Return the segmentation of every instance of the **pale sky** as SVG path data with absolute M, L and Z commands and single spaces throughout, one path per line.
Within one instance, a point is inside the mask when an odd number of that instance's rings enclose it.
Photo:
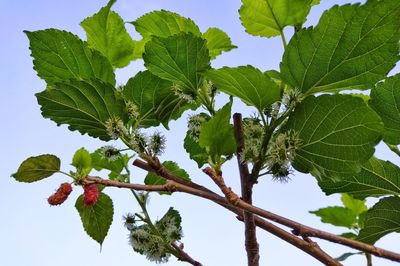
M 27 39 L 22 30 L 32 31 L 49 28 L 63 29 L 77 34 L 84 39 L 84 33 L 78 23 L 98 11 L 108 1 L 48 0 L 33 1 L 23 0 L 0 0 L 0 34 L 1 38 L 0 47 L 1 60 L 0 69 L 1 91 L 0 106 L 3 119 L 0 134 L 2 150 L 0 157 L 0 266 L 50 266 L 90 265 L 105 266 L 111 265 L 126 266 L 139 265 L 143 266 L 154 265 L 132 249 L 128 244 L 128 232 L 123 226 L 122 216 L 128 212 L 138 212 L 139 208 L 129 191 L 109 187 L 104 191 L 113 198 L 115 209 L 114 220 L 101 252 L 97 243 L 87 236 L 83 230 L 79 216 L 74 207 L 75 200 L 82 192 L 81 188 L 75 187 L 70 199 L 58 207 L 50 207 L 46 199 L 62 182 L 69 181 L 66 177 L 58 175 L 33 184 L 18 183 L 9 176 L 16 171 L 20 163 L 29 156 L 51 153 L 61 158 L 63 170 L 69 171 L 73 153 L 82 146 L 92 152 L 104 143 L 68 130 L 66 126 L 57 127 L 55 123 L 42 117 L 34 94 L 45 89 L 45 83 L 39 79 L 33 69 Z M 132 21 L 150 10 L 167 9 L 193 19 L 203 32 L 209 27 L 217 27 L 225 31 L 239 48 L 220 56 L 212 63 L 213 67 L 246 65 L 251 64 L 263 70 L 278 69 L 283 47 L 279 38 L 266 39 L 247 35 L 240 23 L 237 10 L 240 6 L 240 0 L 197 1 L 189 0 L 120 0 L 112 7 L 127 21 Z M 212 203 L 190 196 L 176 193 L 170 197 L 152 194 L 149 207 L 153 219 L 160 217 L 172 206 L 181 212 L 183 224 L 185 250 L 204 265 L 237 266 L 247 265 L 243 241 L 243 226 L 231 213 Z M 318 187 L 313 177 L 296 173 L 288 184 L 275 183 L 267 177 L 261 179 L 254 192 L 254 204 L 305 224 L 335 233 L 340 233 L 346 230 L 321 223 L 318 218 L 307 211 L 341 203 L 338 195 L 326 197 Z M 258 230 L 261 254 L 260 265 L 321 265 L 315 259 L 264 231 Z M 175 161 L 188 172 L 193 180 L 216 190 L 212 182 L 188 158 L 182 146 L 182 142 L 186 131 L 186 113 L 181 120 L 170 124 L 171 132 L 165 132 L 167 139 L 167 151 L 162 159 Z M 307 25 L 315 25 L 323 10 L 334 4 L 340 4 L 357 1 L 322 0 L 321 5 L 313 8 Z M 143 62 L 139 59 L 125 69 L 117 72 L 117 83 L 123 84 L 138 71 L 143 69 Z M 224 168 L 226 182 L 238 192 L 239 178 L 234 160 Z M 377 242 L 377 246 L 400 252 L 399 235 L 392 234 Z M 352 250 L 315 239 L 328 253 L 335 257 Z M 400 164 L 400 160 L 396 158 L 384 147 L 378 146 L 378 157 Z M 351 266 L 366 265 L 364 256 L 353 256 L 343 264 Z M 146 173 L 131 167 L 133 181 L 141 182 Z M 390 261 L 374 258 L 374 266 L 387 266 L 396 264 Z M 248 113 L 252 112 L 236 103 L 233 111 Z M 172 258 L 167 265 L 185 265 Z M 219 104 L 224 103 L 228 97 L 219 97 Z M 131 25 L 127 25 L 130 32 L 137 38 Z M 115 143 L 119 147 L 124 147 L 119 143 Z

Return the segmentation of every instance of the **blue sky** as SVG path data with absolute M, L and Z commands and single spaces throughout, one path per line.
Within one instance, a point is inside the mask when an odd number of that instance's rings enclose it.
M 48 153 L 55 154 L 61 158 L 63 169 L 69 170 L 72 154 L 82 146 L 91 151 L 105 144 L 87 136 L 69 132 L 66 126 L 57 127 L 53 122 L 42 118 L 34 94 L 43 90 L 46 85 L 34 73 L 27 39 L 22 31 L 52 28 L 64 29 L 85 38 L 83 31 L 79 25 L 80 21 L 98 11 L 107 1 L 49 0 L 32 1 L 24 0 L 7 1 L 0 0 L 0 33 L 2 37 L 0 44 L 1 62 L 0 68 L 1 92 L 0 104 L 2 119 L 0 134 L 2 150 L 0 157 L 0 265 L 8 266 L 31 265 L 36 266 L 59 265 L 120 265 L 154 265 L 132 250 L 127 241 L 127 232 L 123 226 L 122 215 L 140 210 L 128 191 L 109 188 L 105 190 L 114 200 L 115 210 L 114 221 L 100 253 L 98 244 L 86 236 L 74 206 L 75 198 L 82 193 L 77 186 L 70 199 L 59 207 L 49 207 L 46 199 L 66 178 L 60 175 L 34 184 L 16 183 L 10 176 L 24 159 L 30 156 Z M 223 55 L 213 62 L 213 67 L 246 65 L 251 64 L 263 70 L 277 69 L 283 51 L 280 38 L 264 39 L 247 35 L 240 23 L 237 11 L 241 5 L 239 0 L 198 1 L 180 0 L 119 0 L 113 7 L 126 21 L 132 21 L 150 10 L 167 9 L 193 19 L 203 32 L 209 27 L 218 27 L 227 32 L 239 48 Z M 186 251 L 205 265 L 245 265 L 246 257 L 243 247 L 243 226 L 232 214 L 211 203 L 187 195 L 175 194 L 171 197 L 152 195 L 149 208 L 153 217 L 159 217 L 172 205 L 183 215 L 184 242 Z M 254 203 L 259 206 L 311 226 L 337 233 L 343 232 L 321 222 L 307 211 L 341 203 L 338 196 L 325 197 L 318 187 L 314 178 L 296 173 L 288 184 L 275 183 L 268 178 L 261 179 L 255 190 Z M 261 265 L 320 265 L 317 261 L 264 231 L 259 231 L 258 237 L 261 247 Z M 215 188 L 205 175 L 197 169 L 196 164 L 188 160 L 182 146 L 185 130 L 185 117 L 180 121 L 171 123 L 171 132 L 165 132 L 168 139 L 166 152 L 162 159 L 174 160 L 187 170 L 194 181 Z M 138 60 L 117 73 L 118 84 L 123 84 L 138 71 L 144 68 L 142 61 Z M 357 1 L 344 1 L 322 0 L 322 5 L 313 8 L 307 25 L 315 24 L 323 10 L 333 5 Z M 227 183 L 237 190 L 239 183 L 235 162 L 226 165 L 225 174 Z M 334 257 L 351 250 L 321 240 L 319 244 Z M 378 246 L 393 250 L 399 246 L 398 236 L 392 234 L 379 241 Z M 378 157 L 400 163 L 386 148 L 378 146 Z M 346 261 L 345 265 L 364 265 L 364 257 L 355 256 Z M 140 183 L 146 173 L 132 168 L 133 180 Z M 374 266 L 394 265 L 390 261 L 374 258 Z M 250 113 L 241 104 L 235 104 L 235 111 Z M 132 26 L 126 25 L 133 36 L 138 37 Z M 169 265 L 184 265 L 171 258 Z M 228 98 L 222 97 L 218 100 L 221 104 Z

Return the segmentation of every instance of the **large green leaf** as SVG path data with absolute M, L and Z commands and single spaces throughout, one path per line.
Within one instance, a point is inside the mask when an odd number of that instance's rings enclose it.
M 242 5 L 239 11 L 241 21 L 243 25 L 248 33 L 256 36 L 271 37 L 280 35 L 284 28 L 289 25 L 294 26 L 304 23 L 311 7 L 311 0 L 242 0 Z
M 237 48 L 237 46 L 233 45 L 228 35 L 223 31 L 217 28 L 209 28 L 202 36 L 203 38 L 207 40 L 207 46 L 209 50 L 210 58 L 214 59 L 223 52 L 226 52 L 231 50 Z
M 203 83 L 203 78 L 201 74 L 210 68 L 210 59 L 208 50 L 206 40 L 196 36 L 191 33 L 183 33 L 165 38 L 155 37 L 146 44 L 143 57 L 146 67 L 154 74 L 160 77 L 160 78 L 168 80 L 178 85 L 187 93 L 192 95 L 196 94 L 197 90 Z
M 78 150 L 75 153 L 72 160 L 72 165 L 76 167 L 78 174 L 83 177 L 88 175 L 92 169 L 92 160 L 90 154 L 86 149 L 82 147 Z
M 139 108 L 140 118 L 140 126 L 144 127 L 156 126 L 162 123 L 166 126 L 170 120 L 179 118 L 184 113 L 182 112 L 193 106 L 184 99 L 178 97 L 173 91 L 171 82 L 162 79 L 148 71 L 140 72 L 128 81 L 123 91 L 124 98 L 134 103 Z
M 225 67 L 215 70 L 210 70 L 206 72 L 206 77 L 211 80 L 218 89 L 228 94 L 239 97 L 242 101 L 251 106 L 255 106 L 258 110 L 262 110 L 266 107 L 279 100 L 280 96 L 280 90 L 278 86 L 267 74 L 265 74 L 258 69 L 249 65 L 247 66 L 241 66 L 234 68 Z
M 400 233 L 400 198 L 396 196 L 381 199 L 378 203 L 373 206 L 366 214 L 365 224 L 363 229 L 360 232 L 357 240 L 368 243 L 373 244 L 378 240 L 389 233 L 396 232 Z
M 324 13 L 316 27 L 302 30 L 295 34 L 291 40 L 285 52 L 281 66 L 282 76 L 287 83 L 298 88 L 303 92 L 312 93 L 330 91 L 338 91 L 348 89 L 369 89 L 375 83 L 385 77 L 399 59 L 398 44 L 400 36 L 400 0 L 371 0 L 362 6 L 358 4 L 341 6 L 335 6 Z
M 42 155 L 30 157 L 22 162 L 17 171 L 11 176 L 20 182 L 25 182 L 29 183 L 38 181 L 48 177 L 52 175 L 60 170 L 60 159 L 54 155 L 48 154 L 44 154 L 46 155 Z
M 392 144 L 396 145 L 400 144 L 400 73 L 394 76 L 387 79 L 383 82 L 378 84 L 372 89 L 371 94 L 371 98 L 370 105 L 381 117 L 384 123 L 385 129 L 384 136 L 384 140 Z
M 32 32 L 25 31 L 30 41 L 30 47 L 34 61 L 34 67 L 40 77 L 46 81 L 48 85 L 52 85 L 57 82 L 67 80 L 72 78 L 79 79 L 86 79 L 97 78 L 113 85 L 115 84 L 115 76 L 111 65 L 107 58 L 97 51 L 89 48 L 87 44 L 71 33 L 64 31 L 53 29 L 49 29 Z
M 352 176 L 344 177 L 336 182 L 332 180 L 325 179 L 319 181 L 319 185 L 326 194 L 329 195 L 335 193 L 347 193 L 357 198 L 376 197 L 384 195 L 400 195 L 400 168 L 389 161 L 383 161 L 372 157 L 369 161 L 363 164 L 361 172 Z
M 290 117 L 285 127 L 286 131 L 291 129 L 298 133 L 298 135 L 302 142 L 301 147 L 297 150 L 293 165 L 296 169 L 302 172 L 310 172 L 317 177 L 343 178 L 343 176 L 358 173 L 361 169 L 361 164 L 367 161 L 374 154 L 374 146 L 380 141 L 382 128 L 382 123 L 378 115 L 366 105 L 362 99 L 348 95 L 323 95 L 318 97 L 310 96 L 298 105 Z
M 232 102 L 231 101 L 219 110 L 216 113 L 209 121 L 204 122 L 201 126 L 199 140 L 199 145 L 206 150 L 208 154 L 216 156 L 224 155 L 229 156 L 235 152 L 236 148 L 236 143 L 234 137 L 233 128 L 229 121 L 230 121 L 231 111 Z
M 131 22 L 135 27 L 136 31 L 140 33 L 143 38 L 149 38 L 153 36 L 162 37 L 168 37 L 182 32 L 191 33 L 201 37 L 201 33 L 198 27 L 190 18 L 186 18 L 176 13 L 170 11 L 164 10 L 159 11 L 154 11 L 146 14 L 142 16 L 135 21 Z
M 353 228 L 356 223 L 357 219 L 357 214 L 350 209 L 344 207 L 336 206 L 332 206 L 334 207 L 330 207 L 322 208 L 318 210 L 314 211 L 310 211 L 310 213 L 314 214 L 320 217 L 322 222 L 331 224 L 337 226 L 345 227 L 350 229 Z
M 113 203 L 110 197 L 104 193 L 100 193 L 98 200 L 95 205 L 89 206 L 85 206 L 83 200 L 83 195 L 77 198 L 75 206 L 80 216 L 84 229 L 89 236 L 101 245 L 103 242 L 108 232 L 110 227 L 113 220 L 113 215 L 114 211 L 113 207 Z
M 77 130 L 83 134 L 86 133 L 93 137 L 97 137 L 103 140 L 109 140 L 111 139 L 106 130 L 105 123 L 110 117 L 115 116 L 120 118 L 126 122 L 125 103 L 117 94 L 116 90 L 109 84 L 96 80 L 87 81 L 69 80 L 71 81 L 55 84 L 53 89 L 48 90 L 35 94 L 41 107 L 42 114 L 45 118 L 49 118 L 58 124 L 68 124 L 70 130 Z
M 123 19 L 116 13 L 110 10 L 111 7 L 117 0 L 112 0 L 97 13 L 81 22 L 81 25 L 84 29 L 86 33 L 89 46 L 90 46 L 103 53 L 110 61 L 114 67 L 123 67 L 129 64 L 129 63 L 133 57 L 135 43 L 126 30 Z
M 178 164 L 172 161 L 166 161 L 161 164 L 172 173 L 177 176 L 181 177 L 183 180 L 190 181 L 190 178 L 186 171 L 178 166 Z M 151 172 L 149 172 L 146 176 L 144 182 L 147 185 L 161 185 L 166 184 L 167 180 L 164 178 Z M 169 192 L 159 192 L 159 194 L 172 194 Z

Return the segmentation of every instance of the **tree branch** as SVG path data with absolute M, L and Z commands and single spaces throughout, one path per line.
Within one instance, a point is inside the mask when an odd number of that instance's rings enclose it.
M 236 113 L 233 115 L 234 129 L 234 133 L 237 146 L 236 154 L 238 167 L 239 169 L 241 184 L 241 195 L 243 200 L 248 203 L 252 205 L 252 195 L 254 183 L 254 179 L 252 179 L 247 165 L 242 159 L 242 154 L 245 148 L 243 132 L 242 121 L 242 117 L 240 113 Z M 257 241 L 256 230 L 256 225 L 254 219 L 254 214 L 247 212 L 243 212 L 243 220 L 245 227 L 245 246 L 247 254 L 248 261 L 248 265 L 257 266 L 259 265 L 259 245 Z
M 87 176 L 84 182 L 101 184 L 105 186 L 113 187 L 124 188 L 142 191 L 158 192 L 159 191 L 176 192 L 174 191 L 182 192 L 208 199 L 220 205 L 233 212 L 237 215 L 238 220 L 243 221 L 243 210 L 232 205 L 224 198 L 212 192 L 206 192 L 180 184 L 170 180 L 164 185 L 147 185 L 127 183 L 113 180 L 102 179 L 102 178 L 91 176 Z M 256 225 L 287 242 L 297 247 L 312 256 L 326 265 L 339 266 L 340 264 L 320 249 L 318 245 L 314 243 L 313 244 L 309 243 L 298 237 L 258 217 L 255 217 L 255 221 Z
M 380 248 L 358 241 L 342 237 L 304 225 L 289 219 L 267 211 L 247 203 L 239 199 L 237 206 L 244 211 L 247 211 L 288 227 L 294 229 L 292 232 L 296 235 L 304 237 L 315 237 L 350 247 L 355 249 L 373 254 L 373 255 L 391 260 L 400 262 L 400 254 Z M 181 191 L 205 198 L 213 201 L 224 206 L 230 203 L 224 198 L 206 189 L 206 190 L 197 191 L 193 188 L 194 191 Z M 162 177 L 167 178 L 173 174 L 165 170 L 170 174 Z M 196 186 L 203 188 L 203 187 L 196 184 Z M 144 170 L 149 169 L 145 166 Z M 194 185 L 195 183 L 190 182 Z
M 183 249 L 183 244 L 179 245 L 179 246 L 175 243 L 171 243 L 172 247 L 178 252 L 178 256 L 179 256 L 178 260 L 186 262 L 193 265 L 194 266 L 201 266 L 203 265 L 199 262 L 195 260 L 186 253 Z

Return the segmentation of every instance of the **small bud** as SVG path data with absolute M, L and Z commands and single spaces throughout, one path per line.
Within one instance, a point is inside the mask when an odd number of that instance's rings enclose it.
M 208 121 L 210 117 L 206 114 L 205 113 L 201 113 L 199 114 L 193 115 L 188 118 L 188 131 L 189 135 L 193 140 L 198 141 L 199 139 L 201 126 L 204 122 Z
M 105 159 L 109 161 L 110 162 L 117 160 L 120 156 L 121 154 L 119 150 L 114 147 L 110 145 L 107 145 L 100 148 L 100 155 L 102 159 Z
M 48 199 L 48 203 L 53 206 L 62 204 L 68 197 L 71 192 L 72 192 L 72 188 L 71 184 L 67 183 L 62 183 L 55 193 L 51 195 Z
M 184 91 L 184 89 L 177 84 L 173 84 L 171 88 L 175 95 L 184 100 L 188 102 L 188 103 L 192 103 L 196 100 L 194 100 L 194 96 L 186 91 Z
M 164 152 L 165 148 L 166 138 L 158 132 L 155 132 L 150 138 L 149 142 L 148 147 L 154 155 L 160 155 Z
M 83 201 L 85 206 L 93 206 L 97 201 L 99 197 L 99 192 L 98 188 L 96 184 L 92 184 L 88 185 L 85 185 L 84 188 L 84 194 Z
M 113 139 L 117 139 L 123 136 L 128 134 L 128 131 L 124 125 L 121 119 L 118 117 L 112 116 L 114 117 L 109 118 L 105 123 L 106 130 L 108 135 Z
M 126 104 L 126 110 L 129 117 L 129 118 L 133 119 L 137 119 L 140 115 L 139 109 L 137 105 L 134 103 L 130 101 L 129 100 Z

